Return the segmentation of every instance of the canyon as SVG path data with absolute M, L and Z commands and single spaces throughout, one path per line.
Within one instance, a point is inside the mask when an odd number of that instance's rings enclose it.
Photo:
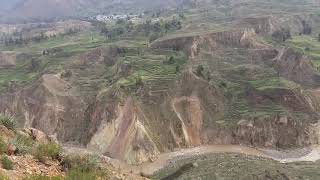
M 103 35 L 104 29 L 99 32 L 95 29 L 102 25 L 96 22 L 80 20 L 43 24 L 41 30 L 33 31 L 31 25 L 27 31 L 49 36 L 27 44 L 2 46 L 0 53 L 0 111 L 10 113 L 16 118 L 21 128 L 35 128 L 55 138 L 65 147 L 66 151 L 85 151 L 109 158 L 116 167 L 120 163 L 123 169 L 150 177 L 172 165 L 209 154 L 235 153 L 275 160 L 283 163 L 301 161 L 317 161 L 319 157 L 320 127 L 319 117 L 320 105 L 320 77 L 318 59 L 320 43 L 317 39 L 319 32 L 320 16 L 312 12 L 305 12 L 299 9 L 299 13 L 293 12 L 290 8 L 281 14 L 260 13 L 230 8 L 238 4 L 232 0 L 225 3 L 219 1 L 214 4 L 217 11 L 230 10 L 230 14 L 211 16 L 211 11 L 194 3 L 195 9 L 186 12 L 186 19 L 181 15 L 172 17 L 174 23 L 177 17 L 182 19 L 183 25 L 180 30 L 166 30 L 163 36 L 151 40 L 131 29 L 126 35 L 111 38 Z M 240 5 L 245 9 L 252 5 L 252 1 Z M 75 32 L 66 33 L 69 28 L 77 28 Z M 309 2 L 317 8 L 317 2 Z M 263 9 L 264 3 L 256 6 Z M 208 20 L 198 22 L 196 18 Z M 151 24 L 159 21 L 155 20 L 145 24 Z M 206 15 L 200 17 L 199 12 Z

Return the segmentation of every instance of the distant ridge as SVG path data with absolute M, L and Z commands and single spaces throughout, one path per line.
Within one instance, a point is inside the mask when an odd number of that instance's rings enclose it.
M 13 21 L 44 20 L 55 18 L 74 17 L 81 17 L 91 15 L 98 13 L 115 13 L 123 11 L 128 12 L 149 10 L 157 8 L 174 8 L 180 5 L 190 1 L 191 0 L 153 0 L 151 4 L 149 0 L 81 0 L 9 0 L 11 1 L 4 0 L 0 0 L 0 4 L 3 6 L 0 9 L 0 16 L 3 10 L 3 16 L 0 20 L 2 21 L 13 22 Z

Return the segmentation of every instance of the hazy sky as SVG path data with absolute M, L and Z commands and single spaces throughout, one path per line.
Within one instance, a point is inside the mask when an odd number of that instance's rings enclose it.
M 0 0 L 0 9 L 5 10 L 10 8 L 14 6 L 17 2 L 21 1 L 23 0 Z

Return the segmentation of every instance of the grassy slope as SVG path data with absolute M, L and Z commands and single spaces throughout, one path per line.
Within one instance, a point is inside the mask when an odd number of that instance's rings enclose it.
M 297 50 L 303 53 L 309 57 L 312 61 L 314 66 L 318 69 L 320 68 L 320 42 L 317 37 L 310 36 L 306 35 L 301 35 L 303 36 L 295 36 L 287 42 L 288 46 L 292 47 Z
M 73 35 L 59 36 L 38 42 L 33 42 L 29 44 L 18 46 L 0 47 L 3 51 L 13 51 L 19 54 L 18 59 L 18 66 L 0 70 L 0 90 L 5 90 L 13 80 L 18 85 L 26 85 L 38 78 L 42 73 L 59 73 L 66 69 L 72 69 L 72 61 L 78 59 L 80 55 L 93 49 L 100 47 L 116 46 L 126 48 L 127 52 L 118 57 L 116 65 L 109 67 L 97 66 L 92 69 L 88 69 L 81 71 L 74 69 L 79 73 L 75 75 L 79 78 L 74 82 L 78 87 L 82 89 L 86 86 L 92 86 L 98 82 L 98 87 L 106 88 L 113 84 L 129 89 L 134 90 L 136 85 L 137 78 L 141 78 L 143 82 L 151 86 L 159 81 L 170 81 L 175 79 L 179 73 L 177 69 L 181 70 L 186 62 L 187 58 L 183 53 L 170 50 L 153 50 L 148 48 L 148 37 L 139 36 L 131 37 L 126 36 L 113 39 L 107 40 L 97 32 L 82 32 Z M 125 76 L 117 74 L 118 68 L 123 64 L 129 64 L 132 68 L 132 72 Z M 42 51 L 46 49 L 53 49 L 53 48 L 62 50 L 60 52 L 44 56 L 42 55 Z M 36 69 L 31 69 L 32 59 L 38 64 Z M 165 63 L 171 57 L 175 58 L 172 63 Z
M 25 45 L 18 46 L 0 47 L 1 50 L 8 51 L 15 51 L 18 55 L 17 59 L 18 63 L 16 67 L 6 68 L 1 69 L 0 74 L 0 90 L 4 90 L 8 86 L 9 82 L 14 82 L 18 85 L 24 85 L 29 83 L 36 79 L 41 73 L 46 72 L 57 73 L 62 71 L 64 64 L 79 54 L 99 46 L 103 45 L 103 37 L 102 37 L 96 33 L 89 33 L 85 32 L 87 33 L 78 34 L 74 36 L 58 36 L 54 38 L 50 38 L 47 40 L 43 40 L 40 42 L 33 42 L 29 44 Z M 54 54 L 47 56 L 42 56 L 42 51 L 46 49 L 51 49 L 54 48 L 61 48 L 62 52 Z M 38 64 L 36 68 L 32 68 L 32 59 Z
M 224 116 L 215 118 L 213 117 L 206 120 L 205 124 L 209 126 L 212 122 L 216 122 L 228 125 L 233 125 L 241 119 L 270 120 L 277 114 L 283 114 L 290 115 L 293 119 L 300 120 L 304 120 L 309 118 L 308 114 L 301 112 L 294 112 L 278 103 L 269 101 L 268 103 L 259 104 L 259 105 L 250 103 L 248 95 L 249 90 L 255 90 L 267 95 L 268 96 L 267 92 L 274 91 L 278 89 L 297 90 L 303 89 L 303 87 L 282 77 L 279 77 L 277 72 L 271 67 L 260 62 L 251 62 L 250 56 L 246 50 L 236 49 L 230 49 L 226 48 L 221 52 L 210 54 L 205 50 L 200 50 L 205 54 L 201 56 L 203 65 L 204 65 L 207 72 L 202 74 L 210 74 L 210 84 L 212 84 L 223 90 L 225 95 L 225 109 Z

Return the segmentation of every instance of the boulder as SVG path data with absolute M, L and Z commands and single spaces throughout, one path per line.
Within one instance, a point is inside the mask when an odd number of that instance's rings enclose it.
M 15 147 L 13 144 L 9 144 L 7 147 L 7 154 L 10 156 L 15 155 L 15 154 L 17 151 L 16 145 Z
M 29 129 L 31 133 L 32 134 L 30 134 L 32 138 L 36 141 L 40 143 L 46 143 L 50 142 L 50 140 L 48 136 L 43 132 L 39 130 L 33 128 L 29 128 Z

